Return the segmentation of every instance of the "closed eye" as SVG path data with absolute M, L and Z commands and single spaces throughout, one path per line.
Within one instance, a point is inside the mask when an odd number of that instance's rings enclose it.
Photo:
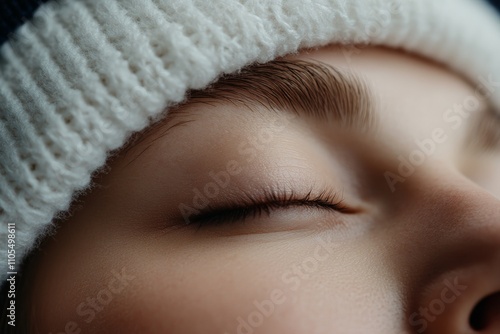
M 352 213 L 355 211 L 343 204 L 343 199 L 336 194 L 326 191 L 314 194 L 314 192 L 310 191 L 304 195 L 300 195 L 294 192 L 284 192 L 278 191 L 273 192 L 265 191 L 262 195 L 257 197 L 253 195 L 245 194 L 234 202 L 214 207 L 208 207 L 200 212 L 190 217 L 189 224 L 197 224 L 199 228 L 209 225 L 231 224 L 243 222 L 249 219 L 255 219 L 264 216 L 270 216 L 273 211 L 284 210 L 296 207 L 301 207 L 313 209 L 327 210 L 338 213 Z

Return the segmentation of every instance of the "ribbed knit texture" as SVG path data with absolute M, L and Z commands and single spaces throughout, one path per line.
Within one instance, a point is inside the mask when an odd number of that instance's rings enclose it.
M 36 13 L 32 22 L 21 27 L 15 39 L 3 45 L 0 52 L 0 245 L 6 245 L 8 223 L 16 223 L 16 248 L 18 262 L 50 224 L 55 214 L 68 209 L 74 192 L 88 186 L 92 172 L 104 164 L 109 151 L 121 147 L 130 134 L 147 126 L 152 120 L 163 116 L 167 107 L 183 100 L 188 89 L 201 89 L 224 73 L 233 72 L 252 62 L 265 62 L 303 47 L 313 47 L 333 43 L 369 43 L 402 48 L 446 64 L 472 81 L 477 81 L 479 76 L 500 79 L 500 22 L 488 6 L 476 0 L 416 0 L 412 1 L 360 0 L 213 1 L 201 0 L 64 0 L 45 4 Z M 7 247 L 0 247 L 0 273 L 2 280 L 6 272 Z M 500 95 L 497 91 L 492 101 L 500 108 Z

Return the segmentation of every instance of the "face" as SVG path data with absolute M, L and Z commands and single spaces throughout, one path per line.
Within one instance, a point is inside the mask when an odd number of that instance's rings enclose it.
M 483 78 L 484 85 L 474 87 L 443 67 L 401 52 L 369 47 L 353 53 L 342 47 L 331 46 L 315 50 L 306 50 L 265 67 L 251 69 L 208 92 L 200 92 L 110 160 L 108 171 L 97 178 L 91 191 L 76 202 L 73 215 L 60 223 L 60 228 L 41 248 L 33 280 L 33 320 L 40 333 L 239 333 L 447 333 L 498 332 L 500 325 L 500 194 L 498 120 L 488 108 L 486 95 L 499 93 L 498 78 Z

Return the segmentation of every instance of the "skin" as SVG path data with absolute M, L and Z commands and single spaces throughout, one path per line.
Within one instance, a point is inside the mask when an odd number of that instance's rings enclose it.
M 455 129 L 442 118 L 446 110 L 475 93 L 476 88 L 443 66 L 398 51 L 370 47 L 347 56 L 342 47 L 330 46 L 315 50 L 305 50 L 287 59 L 318 60 L 363 76 L 370 84 L 378 103 L 379 132 L 371 136 L 332 130 L 332 126 L 304 117 L 287 118 L 266 112 L 253 113 L 225 101 L 213 106 L 188 103 L 181 108 L 192 113 L 189 123 L 176 127 L 144 151 L 151 141 L 142 141 L 110 161 L 108 173 L 99 176 L 93 189 L 78 202 L 74 213 L 43 246 L 36 264 L 32 302 L 38 333 L 355 333 L 499 333 L 500 322 L 500 268 L 500 176 L 495 170 L 500 161 L 500 151 L 484 152 L 464 147 L 475 120 L 487 110 L 485 102 Z M 342 192 L 344 204 L 355 209 L 353 213 L 339 213 L 319 208 L 303 207 L 280 208 L 267 215 L 229 224 L 197 226 L 171 223 L 180 219 L 179 203 L 192 204 L 194 191 L 213 181 L 209 172 L 233 171 L 229 182 L 210 202 L 215 204 L 267 186 L 286 185 L 298 193 L 314 189 Z M 436 129 L 443 129 L 433 153 L 411 175 L 391 189 L 386 180 L 387 170 L 397 174 L 400 156 L 407 158 L 419 148 L 415 141 L 429 139 Z M 468 323 L 472 311 L 481 300 L 492 295 L 483 312 L 485 327 L 475 332 Z M 252 159 L 238 150 L 239 144 L 257 140 L 257 155 Z M 262 145 L 257 134 L 264 129 L 271 131 L 274 139 Z M 116 283 L 116 272 L 125 274 L 124 284 Z M 109 294 L 110 285 L 119 292 Z

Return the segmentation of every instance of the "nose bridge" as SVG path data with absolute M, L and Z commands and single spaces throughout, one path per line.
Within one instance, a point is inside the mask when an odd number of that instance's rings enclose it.
M 419 192 L 416 203 L 420 203 L 421 212 L 416 215 L 417 224 L 421 224 L 433 234 L 435 241 L 439 241 L 451 247 L 450 243 L 462 243 L 462 248 L 473 247 L 491 247 L 495 252 L 500 252 L 500 200 L 488 192 L 468 180 L 460 179 L 454 181 L 450 176 L 450 181 L 444 181 L 440 184 L 433 187 L 428 191 Z
M 394 269 L 404 275 L 404 270 L 413 272 L 412 276 L 404 278 L 413 281 L 418 281 L 417 274 L 422 279 L 426 276 L 464 266 L 470 263 L 498 261 L 500 257 L 500 200 L 457 172 L 444 168 L 423 171 L 407 182 L 400 193 L 394 193 L 391 199 L 392 205 L 387 212 L 387 220 L 392 222 L 390 233 L 385 233 L 386 243 L 395 265 L 400 267 Z M 412 259 L 407 263 L 403 263 L 406 259 Z
M 419 259 L 414 262 L 421 268 L 420 273 L 429 273 L 430 268 L 436 273 L 449 271 L 478 263 L 499 265 L 500 255 L 500 200 L 495 197 L 475 184 L 463 178 L 449 175 L 439 179 L 425 178 L 433 181 L 417 182 L 416 188 L 408 191 L 413 193 L 407 201 L 409 205 L 402 217 L 404 223 L 399 228 L 406 240 L 400 246 L 403 251 L 411 252 Z M 425 182 L 433 182 L 431 186 L 425 184 Z
M 408 201 L 411 209 L 403 227 L 407 229 L 406 246 L 417 260 L 412 261 L 412 267 L 407 268 L 412 274 L 410 310 L 408 322 L 414 329 L 422 329 L 426 333 L 473 333 L 470 323 L 470 316 L 480 301 L 487 297 L 500 291 L 500 200 L 473 183 L 461 177 L 450 174 L 439 178 L 426 178 L 427 181 L 415 182 L 415 187 L 407 191 L 412 194 Z M 490 328 L 500 333 L 500 326 L 493 321 L 500 312 L 497 306 L 489 306 L 488 311 L 496 316 L 485 315 Z M 457 292 L 455 297 L 450 291 Z

